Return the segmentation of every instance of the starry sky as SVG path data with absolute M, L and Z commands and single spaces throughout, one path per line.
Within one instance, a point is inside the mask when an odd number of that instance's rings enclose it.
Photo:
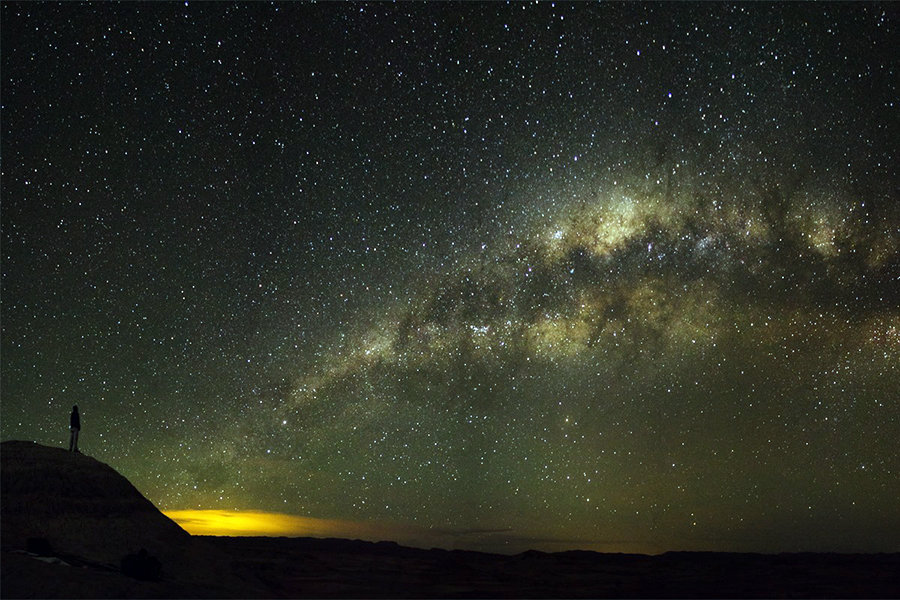
M 2 3 L 2 46 L 2 437 L 66 446 L 71 405 L 81 407 L 81 450 L 113 466 L 164 511 L 210 511 L 317 525 L 305 531 L 496 551 L 547 550 L 900 551 L 900 199 L 898 195 L 897 5 L 888 4 L 486 4 Z

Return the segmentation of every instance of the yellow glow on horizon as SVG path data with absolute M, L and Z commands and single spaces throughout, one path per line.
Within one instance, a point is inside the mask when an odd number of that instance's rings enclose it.
M 254 510 L 238 511 L 210 509 L 202 510 L 187 509 L 162 511 L 163 513 L 192 535 L 231 536 L 268 536 L 275 537 L 284 536 L 361 538 L 372 539 L 387 539 L 382 536 L 390 532 L 379 527 L 359 522 L 325 519 Z
M 255 510 L 186 509 L 161 511 L 192 535 L 221 536 L 299 537 L 357 539 L 375 542 L 392 541 L 409 547 L 454 549 L 461 548 L 493 552 L 514 553 L 532 549 L 551 551 L 582 549 L 603 552 L 659 552 L 641 541 L 630 543 L 559 539 L 555 541 L 539 531 L 516 532 L 511 529 L 460 530 L 440 529 L 394 523 L 377 523 L 308 517 Z

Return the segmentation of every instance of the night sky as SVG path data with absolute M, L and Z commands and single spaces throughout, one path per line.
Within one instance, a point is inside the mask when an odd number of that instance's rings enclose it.
M 581 548 L 609 551 L 900 551 L 900 229 L 897 5 L 890 4 L 424 4 L 2 3 L 2 437 L 66 447 L 71 405 L 81 407 L 81 450 L 115 467 L 162 510 L 237 511 L 321 524 L 315 535 L 348 531 L 417 544 L 505 551 Z

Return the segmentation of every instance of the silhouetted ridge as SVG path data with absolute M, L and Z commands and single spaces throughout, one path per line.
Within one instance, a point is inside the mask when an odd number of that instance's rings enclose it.
M 745 553 L 669 552 L 662 555 L 608 554 L 578 550 L 551 553 L 531 550 L 513 556 L 457 550 L 407 548 L 392 542 L 298 538 L 231 538 L 191 537 L 164 516 L 123 477 L 105 464 L 85 456 L 24 442 L 2 443 L 2 555 L 0 577 L 2 597 L 83 598 L 300 598 L 345 597 L 499 598 L 694 597 L 896 597 L 900 584 L 900 554 L 856 555 L 802 553 L 771 555 Z
M 127 480 L 108 465 L 82 454 L 22 441 L 11 441 L 0 444 L 2 459 L 2 510 L 3 535 L 3 549 L 25 549 L 28 538 L 45 538 L 55 551 L 103 564 L 118 565 L 123 556 L 144 547 L 152 552 L 185 545 L 190 538 L 186 532 L 164 515 Z
M 0 506 L 4 562 L 16 562 L 16 568 L 4 569 L 3 596 L 19 593 L 48 597 L 117 597 L 137 595 L 209 597 L 244 596 L 249 590 L 235 579 L 217 550 L 204 541 L 193 538 L 173 521 L 164 515 L 125 478 L 108 465 L 82 454 L 22 441 L 0 443 L 2 499 Z M 26 553 L 48 557 L 86 570 L 64 566 L 65 571 L 48 571 Z M 160 582 L 157 587 L 136 591 L 127 586 L 140 584 L 137 580 Z M 24 569 L 31 573 L 11 577 Z

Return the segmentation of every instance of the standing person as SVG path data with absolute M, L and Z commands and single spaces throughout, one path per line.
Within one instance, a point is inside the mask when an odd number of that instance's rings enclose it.
M 78 438 L 80 430 L 80 418 L 77 405 L 74 405 L 70 417 L 70 446 L 69 450 L 73 452 L 78 452 Z

